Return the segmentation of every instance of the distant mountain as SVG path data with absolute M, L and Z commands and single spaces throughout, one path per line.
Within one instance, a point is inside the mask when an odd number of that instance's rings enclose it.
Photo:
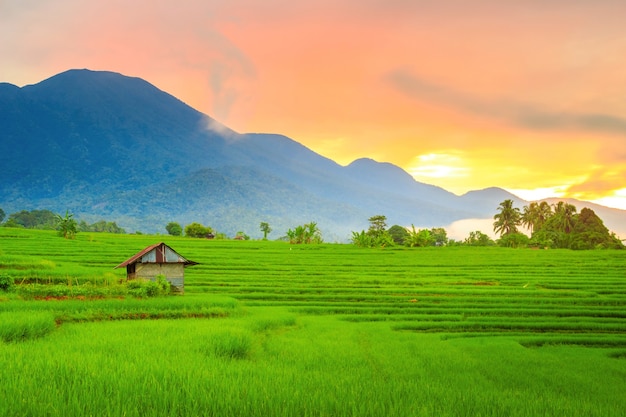
M 70 70 L 33 85 L 21 88 L 0 82 L 0 206 L 8 213 L 24 209 L 48 209 L 61 213 L 70 210 L 78 219 L 115 221 L 126 230 L 165 233 L 164 226 L 171 221 L 187 224 L 196 221 L 231 235 L 241 230 L 254 237 L 260 237 L 259 222 L 269 222 L 273 230 L 269 238 L 277 238 L 296 225 L 316 221 L 327 241 L 349 240 L 351 230 L 367 229 L 369 216 L 386 214 L 388 223 L 424 227 L 445 226 L 459 219 L 492 217 L 501 201 L 512 197 L 520 206 L 527 203 L 499 188 L 475 191 L 459 197 L 439 187 L 418 182 L 398 166 L 360 158 L 345 168 L 285 136 L 270 134 L 239 134 L 143 80 L 105 71 Z M 615 214 L 625 225 L 626 211 Z

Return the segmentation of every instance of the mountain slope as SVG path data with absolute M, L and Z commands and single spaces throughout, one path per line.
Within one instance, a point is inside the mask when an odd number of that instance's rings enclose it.
M 129 230 L 162 233 L 169 220 L 185 224 L 198 220 L 230 235 L 241 229 L 253 236 L 260 236 L 260 221 L 268 221 L 274 230 L 274 237 L 299 224 L 315 220 L 328 240 L 347 240 L 352 230 L 366 229 L 370 215 L 385 214 L 389 223 L 425 227 L 442 226 L 463 218 L 491 218 L 507 192 L 486 190 L 459 197 L 439 187 L 417 182 L 403 170 L 391 164 L 361 158 L 345 168 L 285 136 L 272 134 L 238 134 L 143 80 L 105 71 L 70 70 L 33 85 L 21 88 L 5 83 L 0 84 L 0 165 L 4 173 L 0 178 L 0 206 L 8 213 L 23 209 L 47 208 L 60 213 L 68 209 L 79 218 L 93 221 L 106 218 Z

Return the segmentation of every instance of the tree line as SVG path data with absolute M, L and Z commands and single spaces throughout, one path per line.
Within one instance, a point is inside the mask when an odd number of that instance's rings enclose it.
M 620 239 L 606 228 L 603 222 L 592 209 L 584 207 L 578 214 L 574 205 L 561 201 L 550 206 L 547 202 L 532 202 L 521 210 L 513 205 L 513 201 L 509 199 L 500 203 L 498 207 L 498 213 L 494 215 L 493 231 L 500 235 L 499 243 L 503 246 L 517 247 L 522 246 L 529 246 L 547 248 L 590 249 L 620 249 L 625 248 Z M 530 237 L 520 231 L 520 227 L 526 228 L 530 232 Z
M 413 225 L 409 228 L 397 225 L 387 228 L 385 215 L 377 215 L 369 218 L 369 229 L 358 232 L 352 232 L 351 242 L 362 247 L 382 247 L 400 245 L 411 247 L 442 246 L 489 246 L 518 247 L 584 249 L 623 249 L 624 245 L 619 238 L 605 227 L 602 220 L 590 208 L 584 208 L 578 213 L 574 205 L 561 201 L 553 205 L 543 202 L 533 202 L 521 209 L 513 207 L 513 201 L 509 199 L 500 203 L 494 216 L 493 231 L 501 237 L 496 240 L 491 239 L 488 235 L 480 231 L 472 231 L 466 239 L 459 241 L 449 239 L 444 228 L 418 229 Z M 530 232 L 530 236 L 520 232 L 521 227 Z
M 224 234 L 218 232 L 210 226 L 206 226 L 196 222 L 187 225 L 183 228 L 178 222 L 169 222 L 165 228 L 168 234 L 175 236 L 185 236 L 195 238 L 222 239 L 230 239 Z M 278 239 L 287 241 L 292 244 L 314 244 L 323 242 L 322 233 L 318 227 L 316 222 L 310 222 L 303 225 L 299 225 L 293 228 L 288 229 L 285 236 Z M 267 240 L 267 236 L 273 231 L 268 222 L 261 222 L 259 226 L 260 230 L 263 234 L 263 240 Z M 242 231 L 238 231 L 233 239 L 238 240 L 249 240 L 250 238 L 247 234 Z
M 48 230 L 57 230 L 65 237 L 71 237 L 79 232 L 103 232 L 124 234 L 126 231 L 114 222 L 102 220 L 89 224 L 82 219 L 79 223 L 74 219 L 72 214 L 68 212 L 63 216 L 46 209 L 40 210 L 23 210 L 10 214 L 7 219 L 5 211 L 0 208 L 0 226 L 7 227 Z

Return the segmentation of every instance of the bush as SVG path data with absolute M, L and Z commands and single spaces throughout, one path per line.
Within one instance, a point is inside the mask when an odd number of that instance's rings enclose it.
M 195 222 L 186 226 L 184 230 L 185 236 L 189 237 L 200 238 L 214 237 L 213 231 L 210 227 L 206 227 L 196 222 Z
M 158 275 L 154 281 L 140 278 L 128 281 L 127 286 L 129 295 L 140 298 L 154 297 L 169 294 L 171 290 L 171 285 L 164 275 Z
M 13 292 L 15 288 L 14 278 L 8 275 L 3 274 L 1 275 L 0 276 L 0 291 L 9 292 Z
M 502 247 L 521 248 L 527 247 L 530 243 L 530 239 L 525 234 L 517 232 L 505 234 L 497 241 L 498 245 Z

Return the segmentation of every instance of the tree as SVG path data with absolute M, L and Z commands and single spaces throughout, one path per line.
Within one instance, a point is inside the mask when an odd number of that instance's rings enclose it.
M 392 225 L 387 231 L 387 232 L 391 237 L 396 245 L 404 245 L 404 242 L 408 235 L 408 232 L 406 228 L 398 225 Z
M 73 217 L 73 215 L 66 211 L 65 217 L 61 217 L 61 216 L 57 214 L 57 226 L 58 234 L 63 237 L 67 239 L 73 239 L 77 232 L 77 223 Z
M 583 249 L 612 248 L 619 249 L 624 248 L 620 240 L 605 227 L 602 220 L 596 215 L 594 211 L 588 208 L 583 208 L 580 213 L 576 218 L 571 233 L 572 235 L 570 245 L 570 249 Z
M 436 246 L 444 246 L 448 243 L 448 239 L 446 230 L 443 228 L 432 228 L 430 231 L 431 236 L 433 240 L 433 244 Z
M 1 224 L 4 219 L 6 215 L 6 214 L 2 208 L 0 208 L 0 222 Z
M 374 243 L 372 237 L 369 235 L 363 230 L 359 232 L 352 231 L 352 236 L 351 240 L 354 245 L 361 247 L 373 247 Z
M 519 232 L 511 233 L 502 236 L 497 242 L 499 246 L 505 247 L 518 248 L 527 247 L 530 241 L 527 235 Z
M 475 246 L 492 246 L 496 243 L 487 235 L 479 231 L 474 231 L 469 233 L 469 237 L 464 240 L 464 245 Z
M 213 236 L 213 231 L 210 227 L 206 227 L 199 223 L 193 222 L 185 227 L 184 232 L 185 236 L 197 238 L 205 238 Z
M 23 210 L 19 212 L 11 214 L 7 222 L 11 225 L 19 225 L 29 229 L 44 229 L 55 230 L 58 215 L 49 210 L 43 210 L 33 210 L 31 211 Z
M 294 230 L 290 229 L 286 232 L 290 243 L 295 244 L 318 244 L 323 242 L 321 231 L 320 231 L 315 222 L 311 222 L 307 224 L 296 226 Z
M 165 228 L 169 235 L 176 236 L 181 236 L 183 231 L 183 230 L 180 224 L 176 222 L 171 222 L 167 224 Z
M 379 247 L 394 246 L 396 242 L 390 232 L 393 228 L 395 234 L 400 226 L 395 226 L 386 231 L 386 216 L 382 215 L 377 215 L 369 218 L 370 225 L 367 231 L 356 232 L 352 232 L 352 241 L 355 245 L 363 247 Z
M 386 220 L 386 216 L 382 215 L 376 215 L 369 218 L 368 220 L 370 224 L 367 233 L 371 238 L 374 246 L 384 247 L 387 246 L 394 246 L 394 241 L 392 237 L 387 230 Z
M 520 224 L 528 228 L 532 236 L 532 233 L 535 228 L 537 222 L 537 218 L 539 209 L 539 204 L 536 202 L 531 202 L 530 205 L 523 207 L 523 211 L 520 218 Z
M 267 240 L 267 236 L 272 230 L 268 222 L 261 222 L 260 225 L 260 229 L 263 233 L 263 240 Z
M 513 202 L 510 198 L 502 202 L 501 202 L 498 208 L 499 212 L 494 217 L 493 228 L 494 226 L 494 232 L 504 235 L 518 232 L 517 227 L 520 223 L 521 219 L 521 215 L 519 209 L 513 207 Z
M 557 230 L 563 233 L 569 234 L 574 226 L 576 210 L 577 210 L 575 206 L 571 204 L 560 201 L 555 205 L 553 217 L 554 221 L 554 226 L 556 226 Z
M 553 214 L 551 206 L 545 201 L 542 201 L 538 206 L 535 218 L 535 223 L 533 229 L 538 230 L 542 228 L 545 223 Z
M 376 238 L 386 232 L 386 216 L 382 215 L 376 215 L 369 218 L 370 225 L 367 233 Z
M 429 230 L 425 229 L 417 230 L 414 225 L 411 225 L 411 229 L 408 232 L 408 236 L 405 241 L 405 245 L 411 247 L 420 247 L 431 246 L 434 241 Z

